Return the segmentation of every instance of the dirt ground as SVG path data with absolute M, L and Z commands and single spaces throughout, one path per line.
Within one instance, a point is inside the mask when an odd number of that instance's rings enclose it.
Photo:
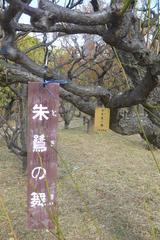
M 138 135 L 132 136 L 121 136 L 110 131 L 106 134 L 88 134 L 81 128 L 74 128 L 72 129 L 59 131 L 58 150 L 59 155 L 58 184 L 57 188 L 58 192 L 59 215 L 61 228 L 66 240 L 156 240 L 160 239 L 160 176 L 150 152 L 145 148 L 145 144 Z M 50 232 L 46 231 L 29 231 L 26 227 L 26 177 L 22 172 L 21 163 L 4 145 L 2 140 L 0 146 L 0 195 L 1 199 L 0 214 L 0 240 L 12 240 L 14 239 L 11 229 L 12 226 L 18 240 L 49 240 L 54 238 Z M 160 164 L 160 150 L 153 150 L 159 164 Z M 2 201 L 6 208 L 2 207 Z

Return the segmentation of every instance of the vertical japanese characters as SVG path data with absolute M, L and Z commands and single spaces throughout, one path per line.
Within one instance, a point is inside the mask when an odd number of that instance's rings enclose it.
M 110 110 L 109 108 L 97 107 L 95 111 L 95 121 L 94 125 L 96 133 L 97 132 L 105 132 L 109 130 L 110 122 Z
M 28 90 L 28 152 L 27 156 L 28 162 L 28 224 L 29 228 L 35 229 L 42 228 L 49 228 L 53 227 L 53 224 L 48 213 L 55 204 L 56 206 L 56 187 L 57 165 L 56 141 L 57 139 L 58 112 L 59 102 L 59 86 L 56 84 L 44 87 L 39 83 L 29 83 Z

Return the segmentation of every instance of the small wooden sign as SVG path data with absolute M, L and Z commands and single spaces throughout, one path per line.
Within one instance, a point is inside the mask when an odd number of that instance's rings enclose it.
M 56 189 L 57 167 L 57 154 L 56 150 L 57 134 L 58 119 L 59 99 L 59 84 L 52 84 L 44 87 L 41 83 L 33 82 L 28 83 L 28 132 L 27 155 L 27 159 L 28 167 L 27 165 L 28 179 L 28 194 L 27 198 L 28 206 L 28 227 L 31 229 L 40 229 L 53 228 L 55 224 L 54 220 L 56 219 Z
M 109 108 L 105 108 L 97 107 L 95 111 L 95 131 L 101 132 L 105 132 L 109 129 L 110 117 L 110 110 Z

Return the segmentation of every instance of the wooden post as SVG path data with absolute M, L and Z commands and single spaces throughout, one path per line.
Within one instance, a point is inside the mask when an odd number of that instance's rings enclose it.
M 57 154 L 56 150 L 57 134 L 58 117 L 59 99 L 59 84 L 51 84 L 45 87 L 40 83 L 30 82 L 28 86 L 28 127 L 27 156 L 28 188 L 28 227 L 32 229 L 53 228 L 55 224 L 56 218 L 56 189 L 57 167 Z

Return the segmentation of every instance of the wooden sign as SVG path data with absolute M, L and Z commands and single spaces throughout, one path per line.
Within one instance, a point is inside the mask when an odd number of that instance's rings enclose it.
M 109 129 L 110 117 L 110 110 L 109 108 L 105 108 L 97 107 L 95 111 L 95 131 L 101 132 L 105 132 Z
M 55 224 L 54 220 L 56 219 L 56 189 L 57 167 L 57 154 L 56 150 L 57 134 L 58 117 L 59 99 L 59 84 L 51 84 L 44 87 L 41 83 L 33 82 L 28 83 L 28 134 L 27 153 L 27 157 L 28 187 L 27 196 L 28 208 L 28 227 L 32 229 L 53 228 Z

